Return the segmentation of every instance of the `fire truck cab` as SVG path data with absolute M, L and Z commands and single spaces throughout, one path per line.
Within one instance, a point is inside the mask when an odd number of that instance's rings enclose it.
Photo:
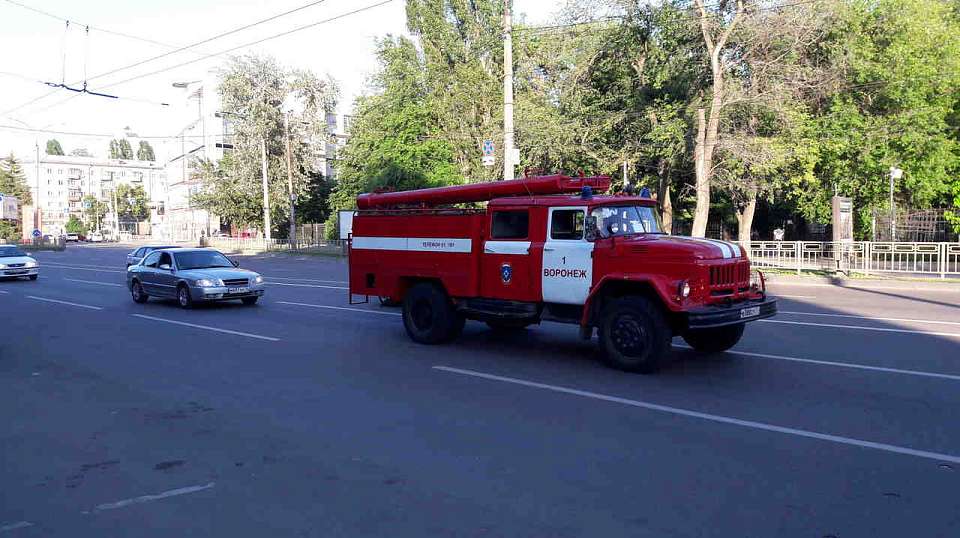
M 350 295 L 380 296 L 402 304 L 404 326 L 411 339 L 424 344 L 439 344 L 458 337 L 468 319 L 484 322 L 496 330 L 516 330 L 545 321 L 576 324 L 587 340 L 597 333 L 603 357 L 613 367 L 647 374 L 660 368 L 673 336 L 682 336 L 694 349 L 704 352 L 724 351 L 739 342 L 747 322 L 775 315 L 776 301 L 766 296 L 762 274 L 752 271 L 745 251 L 734 243 L 669 235 L 662 230 L 655 201 L 645 196 L 595 194 L 609 189 L 609 177 L 571 178 L 562 175 L 499 182 L 359 196 L 349 249 Z M 487 200 L 486 208 L 464 208 L 462 205 Z

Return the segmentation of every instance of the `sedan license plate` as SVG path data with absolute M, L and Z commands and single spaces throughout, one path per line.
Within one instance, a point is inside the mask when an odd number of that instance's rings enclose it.
M 243 294 L 251 292 L 249 287 L 231 287 L 233 288 L 228 288 L 228 293 L 233 294 Z
M 759 315 L 760 311 L 760 307 L 753 307 L 745 308 L 740 311 L 740 319 L 747 318 Z

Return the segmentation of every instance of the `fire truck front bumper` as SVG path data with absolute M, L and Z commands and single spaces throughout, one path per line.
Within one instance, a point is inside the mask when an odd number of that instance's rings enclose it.
M 745 301 L 728 305 L 712 305 L 693 309 L 688 312 L 688 329 L 704 329 L 738 324 L 771 317 L 777 313 L 776 299 L 769 297 Z

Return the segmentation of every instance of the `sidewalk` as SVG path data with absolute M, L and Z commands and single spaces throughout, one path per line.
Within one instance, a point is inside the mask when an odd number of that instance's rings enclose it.
M 960 292 L 960 279 L 953 278 L 941 279 L 928 277 L 924 278 L 896 277 L 856 277 L 812 275 L 797 275 L 777 273 L 765 273 L 766 283 L 772 287 L 782 286 L 799 287 L 836 287 L 874 289 L 892 289 L 922 291 Z

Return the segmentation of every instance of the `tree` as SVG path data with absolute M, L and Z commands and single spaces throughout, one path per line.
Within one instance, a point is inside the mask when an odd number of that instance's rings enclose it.
M 146 220 L 150 214 L 146 194 L 143 187 L 139 185 L 133 186 L 126 184 L 121 184 L 117 186 L 116 199 L 117 211 L 121 219 L 130 220 L 140 222 Z
M 88 195 L 84 196 L 81 202 L 83 209 L 83 213 L 88 229 L 100 230 L 102 220 L 108 211 L 108 205 L 92 195 Z
M 64 154 L 63 150 L 58 140 L 54 139 L 49 139 L 46 144 L 46 154 L 48 155 L 63 156 Z
M 311 72 L 285 68 L 271 58 L 251 55 L 233 58 L 221 72 L 219 90 L 221 102 L 234 126 L 234 148 L 220 163 L 198 162 L 194 167 L 194 176 L 202 180 L 203 190 L 193 198 L 194 203 L 236 225 L 257 225 L 263 228 L 263 210 L 261 178 L 261 143 L 265 143 L 267 152 L 271 221 L 278 229 L 287 230 L 282 224 L 288 219 L 290 198 L 287 180 L 284 133 L 284 112 L 289 100 L 299 101 L 300 109 L 290 114 L 293 194 L 299 198 L 308 184 L 307 173 L 313 170 L 319 159 L 311 142 L 325 143 L 328 139 L 325 116 L 326 112 L 335 108 L 338 90 L 334 81 L 321 79 Z
M 109 146 L 109 154 L 111 159 L 133 160 L 134 156 L 133 151 L 127 139 L 123 138 L 123 139 L 112 139 Z
M 68 220 L 64 227 L 65 231 L 72 234 L 84 235 L 87 233 L 88 229 L 85 223 L 83 223 L 76 215 L 71 215 Z
M 150 144 L 146 141 L 139 141 L 139 147 L 137 153 L 137 159 L 144 161 L 156 161 L 154 150 Z
M 32 198 L 31 193 L 26 181 L 26 176 L 19 162 L 12 153 L 8 157 L 0 162 L 0 193 L 9 196 L 13 196 L 17 198 L 21 206 L 32 204 Z

